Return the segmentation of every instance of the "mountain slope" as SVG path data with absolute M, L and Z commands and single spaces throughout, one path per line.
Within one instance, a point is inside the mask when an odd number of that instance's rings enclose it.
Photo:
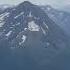
M 47 13 L 50 18 L 57 24 L 62 28 L 65 30 L 63 31 L 67 31 L 66 32 L 70 37 L 70 30 L 69 32 L 70 28 L 70 13 L 62 11 L 60 11 L 51 7 L 52 6 L 44 6 L 40 7 L 46 12 L 44 13 Z

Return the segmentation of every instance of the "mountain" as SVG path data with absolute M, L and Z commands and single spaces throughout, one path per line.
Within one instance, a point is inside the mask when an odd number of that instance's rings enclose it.
M 0 4 L 0 9 L 2 9 L 2 10 L 12 7 L 10 8 L 14 7 L 14 5 L 2 4 L 1 6 Z
M 67 31 L 66 32 L 70 37 L 70 30 L 69 32 L 70 28 L 70 13 L 64 11 L 60 11 L 57 9 L 52 8 L 51 6 L 47 5 L 48 6 L 44 6 L 40 7 L 46 12 L 44 13 L 47 13 L 50 18 L 57 24 L 62 28 L 65 30 L 63 31 Z
M 46 70 L 47 69 L 47 65 L 51 63 L 52 59 L 54 59 L 59 54 L 65 50 L 65 48 L 69 47 L 69 43 L 68 39 L 69 39 L 68 37 L 62 29 L 62 28 L 58 26 L 55 22 L 51 20 L 48 16 L 39 6 L 31 4 L 30 2 L 26 1 L 24 1 L 24 2 L 20 4 L 13 8 L 8 8 L 3 11 L 0 15 L 0 56 L 1 54 L 0 62 L 1 70 L 7 69 L 8 70 L 29 70 L 27 69 L 32 70 L 44 70 L 42 69 Z
M 64 7 L 60 8 L 62 10 L 70 13 L 70 5 L 65 5 Z

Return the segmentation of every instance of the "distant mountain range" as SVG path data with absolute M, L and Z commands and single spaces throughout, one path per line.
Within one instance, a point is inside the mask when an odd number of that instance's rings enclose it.
M 70 5 L 69 5 L 62 7 L 61 10 L 65 11 L 70 13 Z
M 41 7 L 45 12 L 56 24 L 60 25 L 60 27 L 64 29 L 69 36 L 70 36 L 70 30 L 69 32 L 70 28 L 70 13 L 64 11 L 60 11 L 51 7 L 52 6 L 46 5 L 48 6 L 43 6 Z

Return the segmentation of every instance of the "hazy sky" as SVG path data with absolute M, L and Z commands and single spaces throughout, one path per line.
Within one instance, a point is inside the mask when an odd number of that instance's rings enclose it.
M 42 4 L 42 5 L 46 4 L 50 4 L 52 6 L 56 7 L 60 7 L 68 5 L 70 5 L 70 0 L 27 0 L 28 1 L 29 1 L 35 4 Z M 23 0 L 0 0 L 0 4 L 18 4 L 24 1 L 26 0 Z

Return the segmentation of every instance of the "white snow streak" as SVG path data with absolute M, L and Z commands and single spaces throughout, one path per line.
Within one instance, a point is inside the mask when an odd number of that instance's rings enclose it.
M 6 35 L 7 37 L 10 36 L 10 35 L 12 32 L 13 31 L 9 31 Z
M 43 21 L 43 23 L 46 27 L 48 29 L 47 23 L 46 25 Z
M 22 42 L 19 43 L 19 45 L 20 45 L 25 42 L 25 41 L 27 37 L 24 35 L 22 37 Z
M 19 16 L 20 16 L 24 14 L 24 12 L 22 12 L 13 18 L 17 19 Z
M 46 35 L 46 34 L 45 30 L 41 27 L 42 30 L 44 35 Z

